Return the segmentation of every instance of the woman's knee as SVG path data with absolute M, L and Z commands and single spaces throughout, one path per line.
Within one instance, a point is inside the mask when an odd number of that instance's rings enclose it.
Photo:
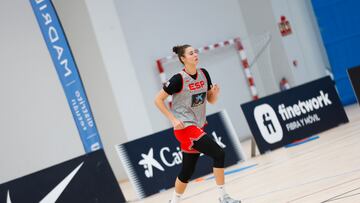
M 194 168 L 182 168 L 182 169 L 179 174 L 178 177 L 179 180 L 184 183 L 188 183 L 192 176 L 194 171 Z
M 215 154 L 213 158 L 214 160 L 214 167 L 218 168 L 222 168 L 224 167 L 225 157 L 225 151 L 221 148 L 219 148 L 219 149 L 216 154 Z
M 196 163 L 200 155 L 201 154 L 193 154 L 183 153 L 183 158 L 182 167 L 180 172 L 178 176 L 178 178 L 181 182 L 186 183 L 190 180 L 193 174 L 195 169 Z

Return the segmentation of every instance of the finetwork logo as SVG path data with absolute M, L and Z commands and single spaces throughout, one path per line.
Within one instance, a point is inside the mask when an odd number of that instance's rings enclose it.
M 283 104 L 278 105 L 278 112 L 282 121 L 293 120 L 289 123 L 285 125 L 288 131 L 297 129 L 311 123 L 315 122 L 320 121 L 320 117 L 316 114 L 310 115 L 306 118 L 302 118 L 296 120 L 294 119 L 318 110 L 327 106 L 332 105 L 332 101 L 329 99 L 329 95 L 320 90 L 319 95 L 303 101 L 299 100 L 294 104 L 286 106 Z M 254 116 L 259 129 L 261 133 L 264 138 L 268 143 L 272 144 L 281 140 L 283 136 L 283 131 L 278 118 L 274 110 L 270 105 L 266 104 L 258 105 L 254 110 Z
M 307 114 L 311 112 L 327 106 L 332 104 L 332 102 L 329 98 L 329 97 L 328 93 L 324 93 L 321 89 L 320 94 L 320 95 L 309 99 L 305 101 L 303 101 L 299 100 L 298 103 L 292 104 L 294 105 L 285 106 L 284 104 L 280 104 L 278 107 L 278 111 L 284 121 L 300 116 L 303 114 Z
M 259 129 L 265 141 L 271 144 L 281 141 L 283 137 L 283 131 L 275 112 L 271 106 L 267 104 L 263 104 L 256 107 L 255 106 L 254 112 L 254 116 Z

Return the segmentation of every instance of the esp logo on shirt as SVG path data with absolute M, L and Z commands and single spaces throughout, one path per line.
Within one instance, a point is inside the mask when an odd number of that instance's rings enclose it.
M 197 90 L 204 87 L 205 84 L 204 81 L 198 81 L 200 82 L 190 83 L 188 86 L 191 91 Z

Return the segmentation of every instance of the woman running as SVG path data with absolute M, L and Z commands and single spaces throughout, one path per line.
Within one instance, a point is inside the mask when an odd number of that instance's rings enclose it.
M 155 104 L 159 109 L 171 122 L 174 128 L 175 137 L 179 141 L 183 156 L 182 164 L 182 168 L 175 182 L 175 190 L 172 198 L 171 203 L 179 203 L 189 181 L 195 169 L 196 163 L 201 153 L 211 157 L 213 160 L 213 171 L 218 188 L 219 194 L 219 199 L 220 203 L 240 203 L 240 201 L 232 199 L 225 191 L 224 170 L 224 164 L 225 154 L 223 149 L 213 140 L 206 134 L 203 128 L 206 124 L 206 102 L 213 104 L 217 101 L 220 87 L 216 84 L 212 85 L 210 77 L 207 71 L 202 68 L 197 68 L 198 60 L 198 54 L 190 45 L 174 46 L 173 51 L 177 54 L 180 61 L 184 66 L 183 70 L 176 74 L 164 85 L 155 98 Z M 171 111 L 165 106 L 164 101 L 169 95 L 173 96 L 172 106 Z

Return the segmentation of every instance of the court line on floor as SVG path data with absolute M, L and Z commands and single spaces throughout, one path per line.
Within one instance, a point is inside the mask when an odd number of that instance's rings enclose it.
M 360 189 L 360 187 L 358 187 L 356 188 L 351 190 L 335 196 L 330 198 L 326 200 L 321 202 L 322 203 L 333 201 L 335 199 L 340 197 L 341 199 L 341 196 L 345 195 L 352 192 Z
M 274 162 L 269 162 L 261 164 L 258 166 L 256 171 L 252 174 L 247 175 L 236 178 L 232 180 L 231 181 L 231 182 L 239 180 L 242 178 L 247 177 L 251 175 L 257 174 L 275 166 L 278 166 L 286 163 L 286 161 L 294 160 L 295 159 L 309 154 L 313 152 L 315 152 L 328 145 L 331 145 L 335 143 L 336 142 L 344 140 L 353 136 L 356 136 L 356 133 L 354 133 L 354 135 L 352 135 L 352 134 L 335 140 L 330 141 L 326 143 L 322 143 L 321 146 L 319 146 L 313 147 L 308 150 L 304 152 L 297 153 L 292 156 L 281 159 Z M 348 147 L 348 146 L 356 144 L 358 142 L 353 142 L 349 144 L 347 144 L 344 146 L 339 146 L 335 148 L 341 148 Z M 317 155 L 318 158 L 321 155 Z
M 341 197 L 334 199 L 333 199 L 327 202 L 336 201 L 342 199 L 343 199 L 355 196 L 360 195 L 360 193 L 356 193 L 354 194 L 353 194 Z
M 318 179 L 312 180 L 299 184 L 297 184 L 274 190 L 260 194 L 260 195 L 253 196 L 242 198 L 240 199 L 245 200 L 254 199 L 271 194 L 287 190 L 299 187 L 300 186 L 307 185 L 312 183 L 319 182 L 324 180 L 338 177 L 354 173 L 359 172 L 360 172 L 360 168 L 357 169 L 337 174 L 330 176 L 323 177 Z M 200 195 L 200 194 L 208 192 L 217 188 L 218 187 L 212 187 L 194 194 L 183 198 L 183 200 L 189 199 L 196 196 Z M 359 178 L 360 180 L 360 177 Z
M 311 196 L 330 189 L 335 188 L 344 184 L 352 182 L 356 180 L 359 180 L 360 178 L 360 177 L 358 178 L 352 179 L 341 183 L 339 184 L 338 184 L 325 188 L 322 189 L 312 193 L 298 197 L 294 199 L 288 201 L 288 203 L 297 201 L 298 200 Z
M 278 189 L 263 193 L 259 195 L 247 197 L 245 198 L 241 198 L 244 200 L 254 199 L 265 196 L 275 193 L 284 191 L 302 186 L 318 182 L 322 182 L 321 181 L 334 178 L 339 177 L 350 174 L 358 172 L 360 172 L 360 168 L 358 168 L 358 169 L 350 171 L 349 171 L 342 173 L 330 176 L 328 176 L 312 180 L 308 181 L 303 183 L 297 184 L 292 185 Z
M 253 165 L 246 166 L 236 169 L 226 171 L 225 169 L 224 175 L 227 176 L 225 175 L 230 175 L 236 173 L 247 170 L 248 169 L 253 168 L 259 164 L 251 164 Z M 202 182 L 207 180 L 211 180 L 215 178 L 215 176 L 211 175 L 210 177 L 204 178 L 200 178 L 193 180 L 196 182 Z
M 319 137 L 317 134 L 316 136 L 312 136 L 308 138 L 293 142 L 284 146 L 286 148 L 296 147 L 297 146 L 302 145 L 315 140 L 319 138 Z

